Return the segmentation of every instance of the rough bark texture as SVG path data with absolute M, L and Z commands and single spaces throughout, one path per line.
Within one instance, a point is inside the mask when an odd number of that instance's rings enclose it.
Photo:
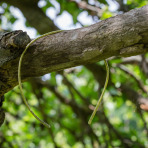
M 35 42 L 28 50 L 24 58 L 22 66 L 22 78 L 25 82 L 25 80 L 30 77 L 40 76 L 47 73 L 75 66 L 82 65 L 95 62 L 114 56 L 120 56 L 124 57 L 136 55 L 144 53 L 148 50 L 148 5 L 138 9 L 136 9 L 124 14 L 113 17 L 100 22 L 91 26 L 74 30 L 66 31 L 61 32 L 53 35 L 42 38 Z M 1 96 L 8 91 L 18 84 L 17 79 L 17 70 L 20 54 L 24 48 L 25 45 L 30 41 L 28 37 L 25 33 L 21 32 L 21 34 L 25 34 L 23 39 L 24 43 L 22 45 L 22 36 L 20 36 L 17 42 L 11 41 L 11 37 L 13 40 L 17 35 L 16 30 L 14 33 L 1 35 L 0 40 L 0 56 L 4 53 L 3 60 L 0 59 L 0 96 Z M 11 51 L 16 51 L 15 53 Z

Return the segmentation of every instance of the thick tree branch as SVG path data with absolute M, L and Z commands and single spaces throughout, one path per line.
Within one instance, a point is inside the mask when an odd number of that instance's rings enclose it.
M 42 38 L 35 42 L 28 50 L 24 58 L 22 68 L 22 77 L 24 81 L 29 77 L 41 76 L 42 75 L 53 71 L 57 71 L 63 69 L 75 66 L 82 65 L 95 62 L 114 56 L 121 56 L 123 57 L 136 55 L 144 53 L 148 50 L 148 5 L 141 8 L 130 11 L 130 12 L 107 19 L 91 26 L 73 30 L 68 31 L 64 31 L 53 35 Z M 1 96 L 9 90 L 18 84 L 17 79 L 17 72 L 18 62 L 20 53 L 18 57 L 14 55 L 15 58 L 10 60 L 5 60 L 0 68 L 0 79 L 6 85 L 1 85 L 0 96 Z M 5 38 L 5 41 L 10 40 L 7 35 L 0 37 L 2 42 Z M 5 49 L 11 50 L 4 45 L 2 45 L 0 41 L 0 50 Z M 18 48 L 18 46 L 15 47 Z
M 43 34 L 50 31 L 57 30 L 58 28 L 49 17 L 48 18 L 44 12 L 43 12 L 41 8 L 38 7 L 38 4 L 39 0 L 22 0 L 24 1 L 16 0 L 2 0 L 2 2 L 5 2 L 11 5 L 20 9 L 24 16 L 27 20 L 29 24 L 33 27 L 41 34 Z

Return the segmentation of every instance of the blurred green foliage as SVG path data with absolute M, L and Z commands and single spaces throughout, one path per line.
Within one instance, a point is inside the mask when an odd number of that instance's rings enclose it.
M 136 80 L 137 79 L 147 91 L 148 89 L 147 85 L 148 83 L 148 77 L 143 70 L 142 63 L 136 64 L 131 62 L 125 64 L 123 59 L 119 58 L 115 58 L 109 61 L 110 69 L 110 81 L 100 108 L 91 126 L 88 125 L 87 122 L 91 114 L 101 92 L 105 78 L 105 67 L 103 61 L 89 66 L 81 66 L 77 68 L 74 68 L 59 72 L 55 72 L 38 78 L 33 78 L 27 82 L 24 83 L 24 93 L 31 107 L 38 116 L 51 125 L 51 129 L 47 129 L 38 122 L 29 112 L 22 101 L 19 88 L 16 87 L 5 95 L 5 102 L 3 106 L 6 112 L 6 120 L 4 124 L 0 129 L 0 147 L 3 148 L 81 148 L 110 148 L 114 147 L 119 148 L 119 147 L 144 148 L 148 147 L 148 116 L 146 110 L 142 110 L 139 101 L 141 98 L 146 99 L 148 98 L 147 94 L 139 85 Z M 88 6 L 97 7 L 101 9 L 102 13 L 101 17 L 95 15 L 100 20 L 102 20 L 118 14 L 131 9 L 140 7 L 148 4 L 147 0 L 127 0 L 124 4 L 122 0 L 114 0 L 118 7 L 115 11 L 110 11 L 109 7 L 111 7 L 108 0 L 93 1 L 85 1 Z M 83 11 L 88 12 L 88 16 L 92 16 L 94 18 L 94 12 L 86 7 L 86 9 L 82 8 L 74 1 L 66 0 L 55 0 L 60 6 L 59 14 L 58 12 L 56 16 L 60 16 L 65 10 L 73 17 L 73 24 L 79 23 L 77 18 Z M 17 19 L 12 12 L 10 4 L 0 3 L 1 14 L 0 19 L 1 25 L 5 19 L 6 27 L 9 31 Z M 55 6 L 52 1 L 46 0 L 42 0 L 46 4 L 41 8 L 45 14 L 47 9 Z M 126 72 L 119 66 L 124 65 L 128 72 L 132 72 L 133 76 Z M 29 28 L 29 23 L 25 25 Z M 104 72 L 104 76 L 100 74 Z M 145 61 L 147 56 L 146 54 Z

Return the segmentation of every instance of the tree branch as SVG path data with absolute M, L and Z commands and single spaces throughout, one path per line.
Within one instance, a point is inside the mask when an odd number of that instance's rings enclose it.
M 26 54 L 23 61 L 22 68 L 22 77 L 23 81 L 30 77 L 40 76 L 53 71 L 56 71 L 71 67 L 92 63 L 114 56 L 119 56 L 124 57 L 136 55 L 144 53 L 148 50 L 148 5 L 141 8 L 133 10 L 127 13 L 116 16 L 105 20 L 90 26 L 78 29 L 73 30 L 65 31 L 42 38 L 37 41 L 31 45 Z M 20 55 L 15 57 L 10 60 L 6 60 L 0 67 L 0 78 L 3 83 L 5 83 L 2 88 L 1 85 L 0 96 L 1 96 L 8 91 L 18 84 L 17 79 L 17 72 L 18 62 Z M 2 47 L 1 41 L 4 39 L 2 35 L 0 43 L 0 53 L 2 49 L 7 49 L 7 45 Z M 8 36 L 5 34 L 5 41 L 9 40 Z
M 24 0 L 20 2 L 20 0 L 13 0 L 15 1 L 9 0 L 2 0 L 2 2 L 5 2 L 9 4 L 14 6 L 15 7 L 19 8 L 30 25 L 36 29 L 40 34 L 45 34 L 43 33 L 49 32 L 55 30 L 59 29 L 58 28 L 49 17 L 48 18 L 44 12 L 43 12 L 41 8 L 38 7 L 38 4 L 39 0 Z

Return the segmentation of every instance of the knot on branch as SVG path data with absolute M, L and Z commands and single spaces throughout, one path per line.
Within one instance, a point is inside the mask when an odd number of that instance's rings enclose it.
M 21 30 L 16 30 L 18 31 L 8 32 L 7 32 L 2 35 L 1 33 L 1 43 L 2 47 L 6 49 L 15 48 L 25 48 L 27 44 L 31 41 L 30 37 L 28 36 L 26 32 L 24 32 Z
M 6 32 L 0 32 L 0 66 L 1 66 L 9 61 L 17 58 L 22 52 L 26 46 L 31 40 L 29 36 L 28 37 L 27 33 L 20 30 L 16 30 L 18 31 Z

